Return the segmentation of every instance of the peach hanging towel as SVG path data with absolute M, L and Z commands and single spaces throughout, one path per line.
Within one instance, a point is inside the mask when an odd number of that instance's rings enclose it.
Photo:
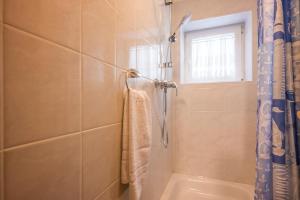
M 130 200 L 141 200 L 142 191 L 145 180 L 149 166 L 150 154 L 151 150 L 152 130 L 152 125 L 151 102 L 149 97 L 146 92 L 141 90 L 137 90 L 129 88 L 125 95 L 123 119 L 122 152 L 121 177 L 121 181 L 124 185 L 129 183 L 129 194 Z

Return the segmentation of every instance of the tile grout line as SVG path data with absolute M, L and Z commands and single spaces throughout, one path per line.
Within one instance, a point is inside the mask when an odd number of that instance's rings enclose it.
M 108 190 L 112 188 L 112 186 L 120 181 L 120 178 L 117 178 L 111 182 L 103 191 L 94 198 L 94 200 L 96 200 L 100 197 L 104 195 L 104 193 L 108 191 Z
M 83 61 L 82 57 L 85 56 L 92 58 L 112 68 L 122 70 L 120 71 L 124 72 L 127 70 L 125 69 L 112 64 L 93 56 L 87 54 L 83 52 L 82 51 L 82 36 L 83 32 L 82 27 L 82 12 L 81 15 L 81 26 L 80 51 L 78 51 L 69 47 L 65 46 L 61 44 L 48 39 L 43 37 L 39 35 L 35 35 L 35 34 L 19 28 L 20 27 L 14 27 L 16 26 L 7 23 L 3 23 L 3 27 L 6 27 L 22 33 L 35 38 L 43 41 L 52 45 L 53 45 L 57 46 L 66 50 L 72 51 L 72 52 L 80 55 L 81 72 L 80 76 L 81 76 L 81 89 L 80 101 L 82 105 L 82 66 Z M 27 144 L 24 144 L 13 147 L 8 147 L 10 148 L 5 149 L 5 151 L 9 151 L 11 149 L 17 148 L 25 145 L 26 146 L 32 144 L 32 145 L 39 142 L 50 140 L 52 138 L 50 138 L 36 142 L 31 142 Z M 84 131 L 82 129 L 82 107 L 81 105 L 80 122 L 80 127 L 81 125 L 80 131 L 87 132 L 85 131 L 89 131 L 89 129 L 88 129 Z M 91 129 L 91 130 L 101 128 L 99 127 Z M 82 4 L 81 6 L 81 13 L 82 11 Z
M 88 129 L 85 130 L 81 132 L 79 131 L 63 135 L 53 137 L 41 140 L 28 143 L 24 144 L 22 144 L 6 148 L 5 148 L 1 151 L 0 152 L 8 152 L 17 149 L 23 148 L 34 145 L 39 144 L 40 144 L 53 141 L 60 139 L 61 139 L 78 135 L 83 134 L 85 134 L 90 131 L 106 128 L 118 125 L 122 124 L 121 123 L 120 121 L 119 123 L 115 123 L 102 126 L 94 128 Z
M 82 134 L 86 134 L 88 132 L 101 129 L 110 127 L 114 126 L 121 125 L 121 122 L 117 122 L 119 123 L 115 123 L 106 125 L 93 128 L 85 130 L 82 131 Z
M 110 2 L 107 0 L 105 0 L 105 1 L 111 9 L 113 9 L 116 14 L 117 12 L 117 14 L 121 12 L 117 9 L 116 3 L 117 5 L 117 2 L 113 3 L 116 5 L 114 5 Z
M 83 75 L 83 67 L 82 50 L 82 0 L 80 2 L 80 68 L 79 72 L 80 70 L 80 76 L 79 74 L 80 78 L 79 77 L 80 81 L 80 98 L 79 96 L 80 100 L 79 100 L 80 102 L 80 120 L 79 124 L 80 122 L 79 128 L 80 126 L 80 133 L 82 130 L 82 91 Z
M 4 23 L 4 27 L 10 29 L 14 30 L 18 32 L 20 32 L 30 37 L 32 37 L 36 39 L 41 40 L 47 43 L 70 51 L 77 54 L 80 54 L 80 51 L 77 50 L 67 46 L 54 41 L 39 35 L 37 35 L 29 31 L 25 30 L 13 25 L 6 22 Z
M 1 109 L 0 110 L 2 111 L 0 114 L 1 115 L 0 119 L 1 119 L 1 142 L 0 147 L 1 145 L 0 158 L 1 165 L 0 176 L 1 177 L 0 184 L 0 189 L 1 193 L 0 196 L 0 200 L 4 200 L 5 196 L 4 191 L 4 150 L 4 1 L 2 1 L 2 14 L 1 29 L 2 33 L 1 44 L 2 42 L 1 50 L 2 54 L 1 56 L 2 60 L 1 67 L 1 91 L 1 101 L 0 99 L 1 105 L 0 104 Z
M 48 142 L 55 141 L 57 140 L 66 138 L 78 135 L 81 133 L 79 132 L 72 132 L 74 133 L 64 134 L 66 135 L 57 136 L 41 140 L 27 143 L 25 144 L 18 145 L 11 147 L 10 147 L 3 149 L 4 154 L 6 152 L 12 151 L 14 150 L 23 148 L 39 144 L 47 143 Z
M 83 133 L 82 135 L 83 127 L 82 129 L 83 125 L 83 54 L 82 56 L 83 48 L 83 1 L 85 0 L 81 0 L 80 3 L 80 140 L 81 144 L 80 149 L 80 186 L 79 191 L 80 189 L 79 199 L 82 200 L 83 200 L 83 184 L 84 176 L 83 172 L 84 168 L 84 151 Z
M 82 47 L 83 45 L 80 46 L 81 50 L 77 50 L 51 40 L 35 34 L 22 29 L 15 26 L 7 23 L 3 23 L 3 28 L 8 28 L 26 35 L 42 41 L 47 43 L 58 47 L 63 49 L 67 51 L 70 51 L 78 55 L 82 55 L 96 60 L 110 67 L 114 68 L 118 68 L 122 70 L 126 70 L 126 67 L 124 66 L 117 66 L 116 64 L 110 63 L 106 61 L 96 57 L 83 52 Z
M 115 64 L 112 64 L 100 59 L 96 57 L 83 52 L 81 52 L 81 55 L 84 56 L 88 57 L 92 59 L 97 60 L 97 61 L 102 63 L 112 68 L 117 67 Z
M 12 147 L 4 148 L 4 143 L 3 139 L 5 134 L 2 134 L 2 145 L 3 149 L 0 150 L 0 153 L 4 155 L 5 152 L 7 152 L 32 146 L 33 145 L 41 144 L 61 139 L 75 136 L 80 135 L 80 154 L 81 152 L 80 159 L 81 166 L 80 175 L 80 192 L 79 192 L 81 200 L 83 199 L 83 166 L 84 158 L 83 139 L 83 135 L 89 131 L 101 129 L 114 126 L 122 124 L 120 123 L 122 122 L 114 123 L 94 128 L 83 130 L 83 114 L 82 116 L 83 108 L 82 100 L 83 96 L 83 55 L 88 57 L 93 58 L 106 65 L 115 69 L 118 69 L 125 73 L 126 69 L 125 69 L 120 66 L 117 66 L 117 63 L 114 64 L 108 63 L 105 61 L 90 55 L 84 53 L 82 49 L 83 47 L 83 18 L 82 14 L 83 10 L 83 4 L 81 0 L 80 11 L 80 42 L 79 51 L 70 47 L 64 45 L 46 38 L 40 35 L 36 35 L 32 33 L 10 24 L 0 22 L 3 28 L 4 33 L 4 27 L 19 32 L 35 39 L 37 39 L 47 43 L 72 52 L 76 54 L 79 54 L 80 58 L 80 82 L 81 80 L 80 87 L 80 117 L 79 132 L 76 132 L 54 137 L 49 138 L 24 144 L 18 145 Z M 118 182 L 120 178 L 117 178 L 103 190 L 103 192 L 96 197 L 100 197 L 107 191 L 112 188 L 112 186 Z M 111 3 L 106 0 L 110 7 L 112 7 L 115 12 L 118 13 L 115 7 L 111 5 Z M 2 163 L 3 167 L 4 165 L 3 161 Z M 2 184 L 2 185 L 4 189 L 4 185 Z M 2 197 L 4 197 L 3 193 Z M 0 198 L 1 199 L 1 194 Z

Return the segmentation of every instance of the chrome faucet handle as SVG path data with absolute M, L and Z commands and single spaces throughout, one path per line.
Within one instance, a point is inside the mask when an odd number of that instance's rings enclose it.
M 156 89 L 158 86 L 160 89 L 164 89 L 165 93 L 166 92 L 168 88 L 172 88 L 176 89 L 176 97 L 178 94 L 178 88 L 176 82 L 172 81 L 162 80 L 164 81 L 156 80 L 155 81 L 155 85 Z
M 167 87 L 169 88 L 173 88 L 176 89 L 176 96 L 178 96 L 178 88 L 176 82 L 172 81 L 170 81 L 167 83 Z

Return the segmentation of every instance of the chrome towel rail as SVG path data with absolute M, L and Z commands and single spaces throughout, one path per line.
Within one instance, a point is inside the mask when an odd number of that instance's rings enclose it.
M 138 70 L 134 69 L 129 69 L 125 72 L 127 73 L 126 85 L 129 90 L 128 79 L 129 78 L 142 78 L 148 80 L 152 82 L 154 82 L 155 87 L 158 88 L 166 90 L 169 88 L 173 88 L 176 89 L 176 97 L 177 95 L 177 86 L 176 82 L 172 81 L 164 80 L 152 79 L 142 75 Z

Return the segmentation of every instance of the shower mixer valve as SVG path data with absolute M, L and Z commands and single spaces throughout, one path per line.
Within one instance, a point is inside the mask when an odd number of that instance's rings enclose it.
M 160 64 L 160 68 L 172 68 L 173 67 L 172 62 L 167 62 Z
M 176 97 L 178 93 L 177 85 L 176 82 L 172 81 L 162 80 L 163 81 L 155 80 L 155 87 L 157 88 L 164 89 L 164 90 L 166 93 L 168 88 L 172 88 L 176 89 Z
M 167 107 L 168 109 L 167 102 L 167 94 L 168 88 L 175 88 L 176 90 L 176 97 L 177 95 L 177 84 L 173 81 L 162 80 L 162 81 L 156 79 L 154 82 L 156 88 L 159 88 L 163 90 L 163 118 L 161 130 L 161 141 L 164 147 L 167 148 L 168 146 L 169 140 L 169 136 L 167 126 Z

